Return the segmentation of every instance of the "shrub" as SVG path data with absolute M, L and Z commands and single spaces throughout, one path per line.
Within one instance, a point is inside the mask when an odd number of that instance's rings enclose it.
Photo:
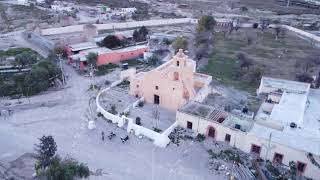
M 79 178 L 85 178 L 89 177 L 90 173 L 89 168 L 84 164 L 83 163 L 79 164 L 76 160 L 72 159 L 66 159 L 62 160 L 59 156 L 55 156 L 52 160 L 50 164 L 43 174 L 40 175 L 52 180 L 69 180 Z
M 240 10 L 243 11 L 241 12 L 248 11 L 248 8 L 246 6 L 242 6 L 241 8 L 240 6 Z
M 251 26 L 255 29 L 257 29 L 259 25 L 257 24 L 259 23 L 253 23 L 253 26 Z
M 196 137 L 196 141 L 200 142 L 204 141 L 206 137 L 204 137 L 206 136 L 202 134 L 198 134 Z
M 113 104 L 108 112 L 114 115 L 117 115 L 118 113 L 116 110 L 116 106 L 114 105 Z
M 144 102 L 142 101 L 141 100 L 138 104 L 139 107 L 143 107 L 144 106 Z
M 301 73 L 303 74 L 297 74 L 296 76 L 296 80 L 300 81 L 301 82 L 312 83 L 314 80 L 312 76 L 310 74 L 306 73 Z
M 161 129 L 154 127 L 153 126 L 153 130 L 156 132 L 161 133 L 163 131 Z
M 119 65 L 110 63 L 109 64 L 103 65 L 98 66 L 97 68 L 98 72 L 97 70 L 96 74 L 98 76 L 104 75 L 108 73 L 112 70 L 119 67 Z

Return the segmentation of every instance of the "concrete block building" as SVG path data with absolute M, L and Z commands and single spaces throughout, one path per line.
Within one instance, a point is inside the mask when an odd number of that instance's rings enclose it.
M 230 113 L 215 109 L 213 107 L 202 104 L 198 102 L 189 102 L 177 111 L 176 119 L 180 126 L 190 129 L 198 133 L 205 135 L 213 140 L 227 142 L 232 146 L 251 154 L 255 157 L 260 158 L 288 167 L 290 162 L 295 162 L 298 174 L 314 179 L 319 179 L 320 169 L 320 104 L 320 89 L 310 89 L 310 84 L 266 77 L 263 77 L 257 93 L 265 99 L 254 118 L 251 113 L 235 110 Z

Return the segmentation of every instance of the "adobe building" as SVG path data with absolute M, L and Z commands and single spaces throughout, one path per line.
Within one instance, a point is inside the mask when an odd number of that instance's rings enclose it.
M 136 96 L 143 97 L 146 102 L 151 103 L 158 104 L 162 107 L 175 111 L 181 107 L 185 104 L 190 100 L 198 101 L 202 101 L 206 97 L 210 90 L 210 86 L 209 85 L 212 80 L 212 77 L 204 74 L 196 73 L 196 62 L 188 58 L 188 56 L 184 54 L 182 48 L 179 51 L 172 59 L 158 67 L 148 72 L 141 72 L 137 74 L 130 78 L 130 89 L 129 94 Z
M 264 99 L 257 113 L 254 115 L 250 112 L 235 109 L 230 112 L 226 112 L 205 104 L 191 101 L 177 110 L 176 119 L 180 126 L 198 133 L 206 135 L 206 137 L 216 141 L 224 141 L 232 146 L 252 155 L 253 158 L 260 158 L 271 161 L 275 165 L 288 168 L 291 162 L 295 163 L 298 176 L 302 175 L 314 179 L 319 179 L 320 169 L 320 110 L 320 89 L 310 89 L 310 84 L 306 83 L 267 77 L 262 77 L 260 85 L 256 93 Z

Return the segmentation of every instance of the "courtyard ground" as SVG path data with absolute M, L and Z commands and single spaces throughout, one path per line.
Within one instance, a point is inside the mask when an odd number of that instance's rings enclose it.
M 87 163 L 92 172 L 99 171 L 89 179 L 108 179 L 135 180 L 166 179 L 170 180 L 179 179 L 193 180 L 220 179 L 227 179 L 224 174 L 216 175 L 211 173 L 207 165 L 209 158 L 205 148 L 194 142 L 190 141 L 186 141 L 178 147 L 171 145 L 165 149 L 156 148 L 150 140 L 146 139 L 140 139 L 129 133 L 130 140 L 123 144 L 119 138 L 128 135 L 125 129 L 117 128 L 115 124 L 107 123 L 103 118 L 97 118 L 97 129 L 90 131 L 87 127 L 87 115 L 90 110 L 89 99 L 95 96 L 95 93 L 89 89 L 90 84 L 95 83 L 100 83 L 106 80 L 112 82 L 118 79 L 119 71 L 112 72 L 104 76 L 96 77 L 93 81 L 89 78 L 78 75 L 71 67 L 65 65 L 65 70 L 68 77 L 68 84 L 64 89 L 57 91 L 50 91 L 30 98 L 30 105 L 27 99 L 22 99 L 22 104 L 17 105 L 15 100 L 9 100 L 1 99 L 1 108 L 9 108 L 4 104 L 12 102 L 13 115 L 7 118 L 1 117 L 0 122 L 0 164 L 1 162 L 0 175 L 4 171 L 21 171 L 20 167 L 10 169 L 12 162 L 25 153 L 29 153 L 34 152 L 34 145 L 42 135 L 53 135 L 57 143 L 58 149 L 58 154 L 64 156 L 68 155 L 82 162 Z M 27 161 L 22 168 L 28 172 L 20 173 L 28 176 L 19 179 L 28 179 L 33 174 L 30 161 Z M 111 140 L 107 139 L 103 142 L 100 135 L 103 130 L 107 136 L 112 131 L 116 133 L 116 137 Z

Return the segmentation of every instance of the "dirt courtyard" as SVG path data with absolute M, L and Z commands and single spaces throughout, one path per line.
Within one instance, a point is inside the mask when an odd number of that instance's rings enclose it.
M 206 149 L 197 143 L 192 141 L 183 141 L 179 147 L 170 144 L 167 148 L 158 148 L 153 145 L 152 141 L 146 138 L 140 139 L 133 134 L 128 134 L 126 129 L 118 128 L 115 124 L 109 123 L 101 117 L 97 118 L 95 130 L 88 130 L 88 124 L 86 116 L 89 110 L 89 100 L 96 95 L 93 91 L 89 91 L 90 84 L 108 81 L 113 82 L 117 80 L 119 76 L 119 71 L 112 72 L 104 76 L 99 76 L 94 79 L 83 77 L 77 74 L 71 67 L 67 65 L 64 67 L 69 78 L 67 87 L 59 91 L 46 92 L 40 95 L 34 96 L 30 98 L 30 105 L 27 99 L 21 99 L 22 104 L 18 105 L 14 103 L 18 100 L 1 100 L 1 108 L 4 102 L 12 101 L 12 106 L 17 106 L 13 112 L 13 115 L 8 118 L 0 118 L 0 163 L 4 166 L 0 169 L 0 173 L 11 167 L 9 163 L 14 161 L 23 154 L 34 152 L 34 145 L 42 135 L 52 135 L 56 141 L 58 149 L 57 153 L 63 157 L 68 155 L 76 159 L 80 162 L 86 163 L 92 172 L 102 172 L 95 175 L 90 176 L 90 179 L 139 180 L 149 180 L 153 178 L 155 180 L 178 180 L 182 179 L 189 180 L 206 180 L 213 179 L 220 180 L 228 178 L 225 174 L 213 174 L 208 167 L 209 156 Z M 25 174 L 31 175 L 34 173 L 31 165 L 28 161 L 24 164 L 30 168 L 23 167 L 11 170 L 17 172 L 25 170 Z M 102 130 L 107 136 L 112 130 L 116 135 L 116 137 L 102 141 L 101 136 Z M 129 140 L 123 144 L 119 138 L 129 135 Z

